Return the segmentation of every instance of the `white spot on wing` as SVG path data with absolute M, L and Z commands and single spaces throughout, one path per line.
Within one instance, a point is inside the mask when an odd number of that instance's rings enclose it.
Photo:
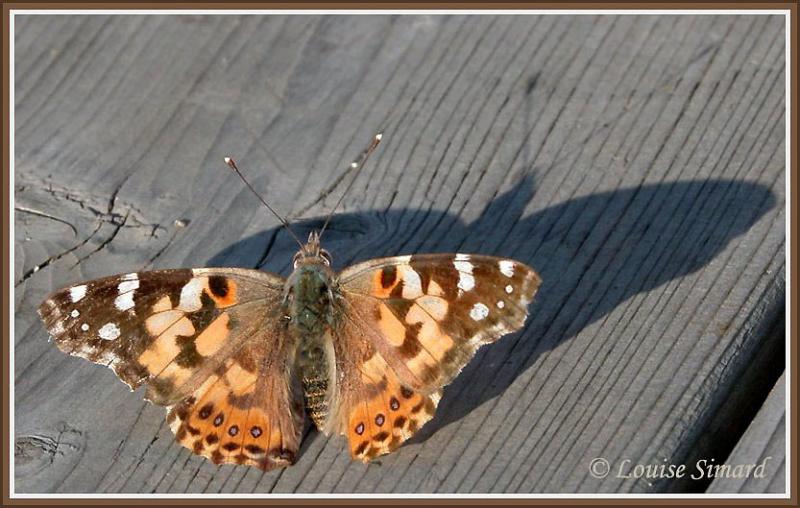
M 98 330 L 98 334 L 101 339 L 106 340 L 113 340 L 117 339 L 120 335 L 120 331 L 117 325 L 113 323 L 107 323 Z
M 134 307 L 134 296 L 135 290 L 139 288 L 138 274 L 134 273 L 123 275 L 122 280 L 118 286 L 118 291 L 119 295 L 115 298 L 115 307 L 121 311 L 126 311 Z
M 416 304 L 423 308 L 434 320 L 439 321 L 443 320 L 447 316 L 448 305 L 445 299 L 428 295 L 424 295 L 416 300 Z
M 513 291 L 513 287 L 511 285 L 507 285 L 505 288 L 506 293 L 511 294 Z
M 463 272 L 468 272 L 466 273 L 472 274 L 473 270 L 473 266 L 471 262 L 463 260 L 456 259 L 453 263 L 456 270 Z
M 470 255 L 468 254 L 463 254 L 457 253 L 455 256 L 455 261 L 469 261 L 470 259 Z
M 464 291 L 469 291 L 473 289 L 475 285 L 473 275 L 462 272 L 459 272 L 459 277 L 458 288 Z
M 85 323 L 83 323 L 80 328 L 81 328 L 82 332 L 83 330 L 84 332 L 89 330 L 89 325 Z
M 474 276 L 472 275 L 473 267 L 472 263 L 463 259 L 459 259 L 459 256 L 463 256 L 464 258 L 468 258 L 468 255 L 456 255 L 456 259 L 453 263 L 454 266 L 459 273 L 459 277 L 458 288 L 463 291 L 469 291 L 473 289 L 475 285 Z
M 193 312 L 198 310 L 202 307 L 201 296 L 205 282 L 204 278 L 196 277 L 190 280 L 181 290 L 180 298 L 178 308 L 185 312 Z
M 120 294 L 129 292 L 135 290 L 139 288 L 139 283 L 138 279 L 130 280 L 124 279 L 118 286 L 118 293 Z
M 497 305 L 498 308 L 503 309 L 505 305 L 505 303 L 501 300 L 502 301 L 498 301 L 496 305 Z
M 500 260 L 499 265 L 500 271 L 507 277 L 513 277 L 515 265 L 513 261 L 507 260 Z
M 81 300 L 85 296 L 87 288 L 86 285 L 78 285 L 80 286 L 75 286 L 69 289 L 71 301 L 75 303 Z
M 470 311 L 470 316 L 473 320 L 478 321 L 482 320 L 488 316 L 489 310 L 487 306 L 479 302 L 474 305 Z
M 80 313 L 77 309 L 75 309 L 70 312 L 71 317 L 76 318 L 80 315 Z
M 134 292 L 130 291 L 119 295 L 116 297 L 114 303 L 116 308 L 121 311 L 125 311 L 131 309 L 134 305 Z
M 414 299 L 423 295 L 421 278 L 418 273 L 409 267 L 402 267 L 401 269 L 403 285 L 402 294 L 404 298 Z

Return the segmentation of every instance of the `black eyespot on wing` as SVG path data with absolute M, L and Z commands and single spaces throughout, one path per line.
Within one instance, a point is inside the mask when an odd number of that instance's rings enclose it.
M 199 414 L 199 418 L 204 419 L 208 418 L 213 410 L 213 405 L 212 403 L 208 403 L 200 409 Z
M 209 277 L 208 285 L 209 289 L 213 295 L 219 298 L 223 298 L 227 295 L 229 291 L 228 282 L 226 278 L 222 276 L 216 275 Z
M 396 279 L 397 275 L 397 271 L 395 266 L 391 265 L 384 267 L 381 272 L 381 277 L 380 281 L 383 288 L 387 288 L 391 287 L 394 283 Z

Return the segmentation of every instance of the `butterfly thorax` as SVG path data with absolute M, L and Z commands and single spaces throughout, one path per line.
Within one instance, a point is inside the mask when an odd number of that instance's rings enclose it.
M 327 259 L 313 256 L 296 258 L 296 268 L 287 281 L 287 298 L 289 327 L 297 345 L 296 364 L 297 370 L 302 382 L 306 409 L 310 417 L 319 428 L 323 428 L 329 413 L 329 396 L 334 384 L 335 361 L 332 341 L 328 331 L 332 323 L 332 307 L 334 274 L 328 265 Z
M 290 327 L 294 329 L 298 338 L 321 336 L 329 323 L 329 315 L 332 293 L 333 275 L 327 266 L 314 264 L 307 264 L 297 267 L 287 281 L 288 289 L 288 308 L 290 319 Z

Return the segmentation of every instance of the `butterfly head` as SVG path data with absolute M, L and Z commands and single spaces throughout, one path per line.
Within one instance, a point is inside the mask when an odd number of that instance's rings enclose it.
M 314 229 L 309 235 L 307 243 L 296 253 L 293 259 L 293 264 L 295 269 L 302 265 L 315 264 L 321 264 L 325 266 L 330 266 L 331 262 L 331 257 L 328 251 L 322 248 L 320 242 L 320 233 Z

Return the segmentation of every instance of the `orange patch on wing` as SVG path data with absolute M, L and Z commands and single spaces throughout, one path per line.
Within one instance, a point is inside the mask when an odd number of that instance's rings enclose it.
M 390 343 L 396 347 L 402 345 L 406 332 L 406 327 L 385 304 L 380 303 L 378 307 L 380 316 L 378 323 L 380 330 Z
M 360 367 L 363 382 L 367 384 L 377 384 L 388 373 L 389 369 L 387 362 L 378 354 L 373 354 L 373 356 Z
M 229 334 L 228 323 L 230 318 L 228 314 L 221 314 L 195 339 L 195 346 L 198 353 L 203 356 L 210 356 L 218 351 L 223 345 Z
M 430 280 L 428 286 L 427 290 L 427 294 L 431 296 L 443 297 L 445 294 L 443 288 L 434 280 Z
M 415 305 L 410 308 L 405 320 L 410 324 L 422 324 L 416 337 L 422 346 L 422 350 L 418 356 L 422 355 L 430 357 L 434 362 L 425 361 L 426 364 L 431 364 L 441 360 L 447 351 L 454 347 L 454 341 L 447 334 L 443 333 L 437 321 L 432 318 L 429 312 L 424 308 L 419 305 Z
M 167 310 L 151 316 L 146 319 L 145 324 L 146 329 L 151 336 L 157 336 L 163 333 L 168 328 L 178 321 L 185 314 L 179 310 Z
M 152 373 L 157 373 L 162 371 L 178 354 L 180 350 L 175 340 L 177 336 L 192 336 L 195 332 L 194 327 L 189 319 L 184 316 L 180 312 L 176 311 L 181 317 L 176 320 L 170 325 L 167 326 L 139 357 L 138 361 Z M 147 329 L 150 330 L 150 320 L 155 318 L 167 315 L 172 315 L 171 311 L 154 316 L 148 319 Z M 154 329 L 160 329 L 163 323 L 160 319 L 154 327 Z
M 180 366 L 175 362 L 170 362 L 158 375 L 158 379 L 170 379 L 171 384 L 174 386 L 182 386 L 191 376 L 192 372 L 191 370 Z
M 248 415 L 246 422 L 242 429 L 241 453 L 247 457 L 246 464 L 264 468 L 268 464 L 271 442 L 274 442 L 273 446 L 281 447 L 281 438 L 279 430 L 273 431 L 269 417 L 264 411 L 257 407 L 252 407 Z M 274 434 L 278 434 L 276 440 L 271 440 Z
M 223 407 L 228 414 L 227 420 L 220 427 L 219 437 L 220 439 L 220 450 L 223 462 L 244 463 L 242 459 L 236 458 L 243 454 L 241 447 L 243 438 L 244 426 L 246 422 L 247 410 L 226 403 Z
M 165 311 L 171 310 L 172 308 L 171 300 L 169 296 L 165 295 L 155 303 L 152 309 L 153 314 L 158 313 Z
M 237 407 L 229 401 L 229 395 L 235 391 L 242 392 L 246 387 L 227 384 L 227 376 L 221 379 L 214 375 L 193 393 L 194 403 L 187 409 L 184 421 L 179 418 L 171 423 L 171 428 L 176 435 L 176 439 L 185 447 L 200 455 L 207 457 L 215 463 L 231 463 L 251 465 L 263 468 L 267 467 L 266 462 L 261 460 L 266 454 L 249 453 L 244 445 L 251 430 L 247 422 L 249 414 L 264 414 L 256 408 Z M 257 447 L 250 450 L 258 451 Z
M 421 373 L 423 373 L 431 369 L 436 369 L 438 366 L 437 362 L 432 357 L 424 348 L 415 356 L 406 362 L 410 370 L 419 378 Z M 430 382 L 431 380 L 424 377 L 421 379 L 425 382 Z
M 228 360 L 227 364 L 228 368 L 224 376 L 224 378 L 230 388 L 231 393 L 240 396 L 253 391 L 255 387 L 257 376 L 241 367 L 238 363 L 232 360 Z
M 348 418 L 347 436 L 349 441 L 351 454 L 352 458 L 358 458 L 364 460 L 370 447 L 372 431 L 371 430 L 372 425 L 370 420 L 371 416 L 367 406 L 363 401 L 358 401 L 354 406 Z

